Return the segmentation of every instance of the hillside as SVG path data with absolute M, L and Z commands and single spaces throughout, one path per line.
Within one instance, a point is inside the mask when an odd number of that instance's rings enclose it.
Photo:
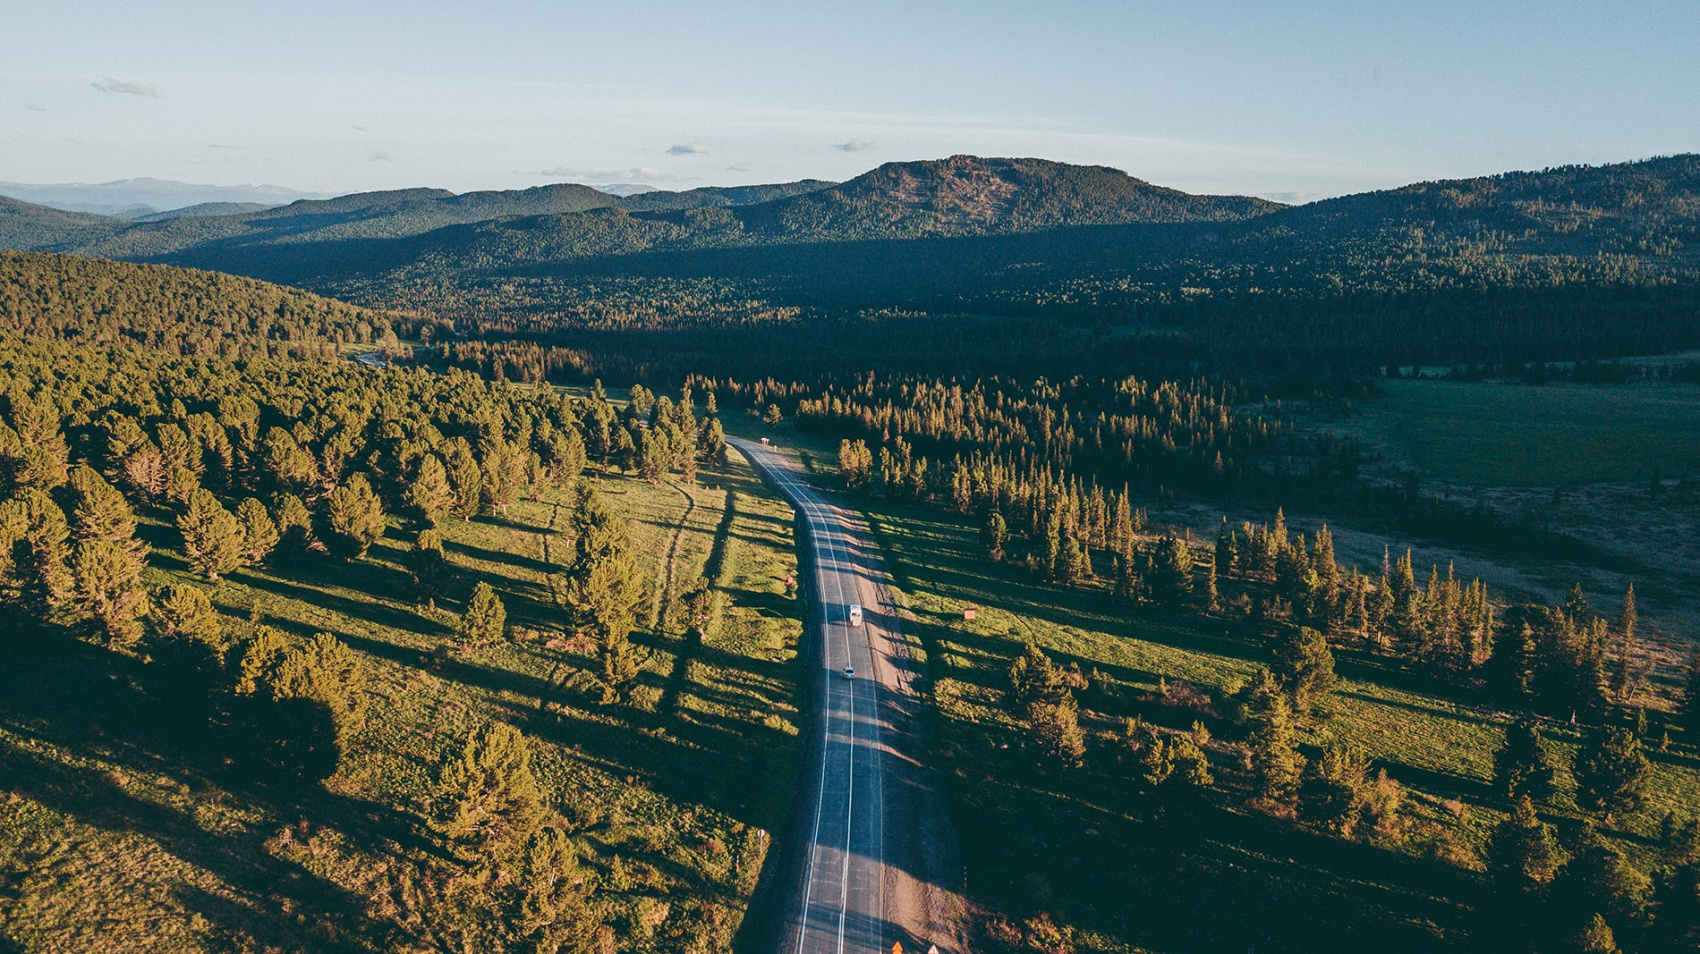
M 220 354 L 289 353 L 303 355 L 334 354 L 336 344 L 395 341 L 391 316 L 309 293 L 236 276 L 164 266 L 90 260 L 67 255 L 0 252 L 0 337 L 58 340 L 103 346 L 138 346 L 174 354 Z

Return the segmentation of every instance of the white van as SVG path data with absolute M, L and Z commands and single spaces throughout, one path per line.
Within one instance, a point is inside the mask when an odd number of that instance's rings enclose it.
M 848 614 L 848 622 L 851 627 L 860 627 L 863 622 L 863 614 L 862 607 L 857 604 L 853 604 L 849 607 Z

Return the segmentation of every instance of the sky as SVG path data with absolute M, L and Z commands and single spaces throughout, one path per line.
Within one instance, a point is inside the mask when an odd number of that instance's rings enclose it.
M 152 0 L 148 3 L 0 0 L 6 55 L 0 59 L 0 181 L 97 182 L 141 176 L 223 185 L 261 182 L 328 193 L 422 186 L 461 190 L 522 188 L 551 182 L 642 183 L 667 188 L 852 177 L 884 162 L 965 154 L 1023 156 L 1112 166 L 1149 181 L 1194 192 L 1253 194 L 1298 201 L 1426 180 L 1700 151 L 1700 2 L 1668 2 L 1255 3 L 1025 2 L 534 2 Z

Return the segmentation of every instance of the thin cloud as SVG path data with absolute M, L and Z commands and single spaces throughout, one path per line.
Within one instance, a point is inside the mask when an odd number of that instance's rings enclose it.
M 835 144 L 832 148 L 845 152 L 857 152 L 866 150 L 871 148 L 875 145 L 872 141 L 853 140 L 839 144 Z
M 670 147 L 666 150 L 667 154 L 676 156 L 691 155 L 701 155 L 709 153 L 708 147 L 700 143 L 694 142 L 689 144 L 677 144 Z
M 50 110 L 46 107 L 32 104 L 26 107 L 28 111 L 37 112 L 46 112 Z
M 394 160 L 389 153 L 381 150 L 374 150 L 368 153 L 368 161 L 373 162 L 391 162 Z
M 562 179 L 571 179 L 607 182 L 630 182 L 660 181 L 683 182 L 695 178 L 650 167 L 635 167 L 627 170 L 587 169 L 560 166 L 555 168 L 533 171 L 516 169 L 513 173 L 520 175 Z
M 350 124 L 350 128 L 357 131 L 364 132 L 369 131 L 367 127 L 362 125 L 356 124 Z
M 746 172 L 750 171 L 749 167 L 738 165 L 734 165 L 726 167 L 726 171 L 742 172 Z
M 162 98 L 159 89 L 152 85 L 134 81 L 124 80 L 108 76 L 99 81 L 91 82 L 92 87 L 108 94 L 122 94 L 133 95 L 151 98 Z
M 232 149 L 236 148 L 234 145 L 226 142 L 216 142 L 208 144 L 208 148 L 217 149 Z

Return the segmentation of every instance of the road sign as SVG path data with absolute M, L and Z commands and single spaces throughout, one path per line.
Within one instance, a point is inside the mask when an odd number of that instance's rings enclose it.
M 934 945 L 930 945 L 927 954 L 940 954 L 939 950 L 935 943 Z

